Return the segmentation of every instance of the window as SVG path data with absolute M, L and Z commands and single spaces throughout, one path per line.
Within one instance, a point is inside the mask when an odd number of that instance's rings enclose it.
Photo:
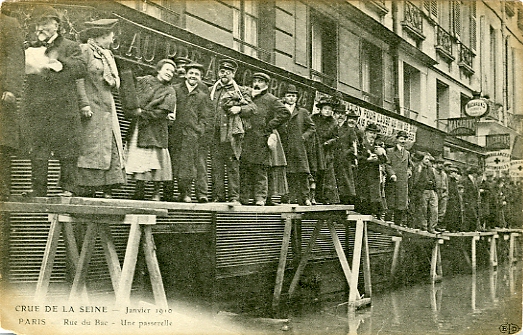
M 181 21 L 182 13 L 184 9 L 184 1 L 158 0 L 138 0 L 137 3 L 137 9 L 148 14 L 149 15 L 174 25 L 180 25 Z
M 420 109 L 421 96 L 420 87 L 420 82 L 421 78 L 420 73 L 417 69 L 405 63 L 404 62 L 403 81 L 403 90 L 404 112 L 405 116 L 416 120 Z
M 491 25 L 490 30 L 490 63 L 488 76 L 487 81 L 489 82 L 488 89 L 490 93 L 492 101 L 497 101 L 497 84 L 496 86 L 497 80 L 497 73 L 496 69 L 497 65 L 497 61 L 496 57 L 497 53 L 497 37 L 496 31 Z
M 436 0 L 424 0 L 423 2 L 423 6 L 427 14 L 434 19 L 437 19 L 438 17 L 438 1 Z
M 337 76 L 337 27 L 335 22 L 330 20 L 324 16 L 314 12 L 311 15 L 311 33 L 310 37 L 311 43 L 311 75 L 312 79 L 320 81 L 332 87 L 336 86 Z
M 460 97 L 460 117 L 464 117 L 465 115 L 465 107 L 466 105 L 472 98 L 464 94 L 461 94 Z
M 447 126 L 447 118 L 449 118 L 449 114 L 450 109 L 449 104 L 449 86 L 439 81 L 437 81 L 436 90 L 436 118 L 437 128 L 445 131 Z
M 363 41 L 361 51 L 361 77 L 362 81 L 361 85 L 363 93 L 364 100 L 380 106 L 382 105 L 383 81 L 383 73 L 382 52 L 380 48 L 368 42 Z
M 255 1 L 237 0 L 232 1 L 233 11 L 233 48 L 250 56 L 258 57 L 258 10 L 259 2 Z

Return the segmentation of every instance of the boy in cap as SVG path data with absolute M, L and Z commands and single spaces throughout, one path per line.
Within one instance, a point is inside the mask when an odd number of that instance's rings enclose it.
M 236 205 L 240 205 L 239 199 L 240 185 L 239 161 L 242 150 L 242 144 L 245 131 L 242 119 L 250 117 L 256 110 L 256 105 L 252 102 L 251 93 L 247 88 L 239 86 L 234 79 L 237 68 L 236 62 L 231 59 L 224 59 L 219 63 L 218 80 L 211 89 L 210 96 L 212 103 L 212 129 L 213 133 L 212 150 L 213 190 L 213 201 L 225 202 L 225 169 L 227 169 L 229 200 Z
M 295 85 L 289 84 L 285 90 L 283 100 L 284 106 L 288 109 L 291 114 L 290 119 L 278 128 L 287 163 L 286 171 L 287 175 L 289 190 L 288 200 L 292 203 L 296 202 L 300 205 L 311 206 L 309 178 L 310 171 L 307 150 L 307 142 L 315 132 L 315 126 L 307 110 L 297 105 L 299 94 Z
M 79 44 L 62 37 L 60 31 L 60 17 L 56 10 L 49 6 L 37 6 L 33 12 L 33 18 L 36 22 L 36 36 L 38 40 L 36 46 L 26 49 L 26 61 L 33 56 L 39 59 L 31 68 L 31 73 L 27 75 L 27 85 L 22 102 L 25 120 L 24 128 L 31 156 L 33 196 L 46 196 L 47 189 L 48 160 L 52 152 L 55 158 L 59 160 L 61 169 L 60 178 L 60 185 L 63 192 L 59 195 L 72 196 L 76 188 L 76 170 L 79 151 L 79 140 L 81 132 L 80 115 L 75 80 L 85 76 L 86 66 Z
M 390 168 L 394 173 L 388 176 L 390 180 L 386 183 L 386 197 L 388 210 L 384 220 L 389 221 L 393 219 L 395 223 L 402 226 L 406 225 L 406 212 L 408 205 L 409 183 L 409 179 L 412 175 L 412 169 L 413 165 L 410 153 L 405 147 L 408 135 L 405 131 L 402 130 L 397 132 L 396 137 L 396 144 L 394 147 L 386 149 Z
M 247 204 L 250 198 L 254 198 L 255 204 L 262 207 L 266 203 L 268 194 L 268 179 L 269 157 L 270 153 L 268 145 L 268 140 L 270 136 L 278 136 L 272 133 L 285 122 L 289 119 L 290 115 L 289 111 L 278 98 L 268 92 L 268 85 L 270 81 L 270 77 L 264 73 L 254 73 L 252 87 L 252 99 L 256 106 L 256 113 L 249 115 L 249 122 L 250 126 L 245 132 L 240 170 L 241 182 L 240 198 L 242 203 Z M 281 166 L 283 163 L 275 164 Z

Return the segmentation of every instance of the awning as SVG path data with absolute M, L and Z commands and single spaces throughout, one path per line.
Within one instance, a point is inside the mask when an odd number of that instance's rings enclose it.
M 418 127 L 416 134 L 416 140 L 413 145 L 412 151 L 426 151 L 430 152 L 434 156 L 438 156 L 442 154 L 444 149 L 444 145 L 445 135 L 438 132 L 431 131 L 422 127 Z

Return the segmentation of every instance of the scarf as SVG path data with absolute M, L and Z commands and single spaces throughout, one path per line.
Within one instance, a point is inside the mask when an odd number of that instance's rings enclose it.
M 213 86 L 210 93 L 210 99 L 213 101 L 216 93 L 216 90 L 220 87 L 226 86 L 221 83 L 221 80 L 218 80 Z M 239 87 L 235 81 L 236 80 L 232 80 L 230 84 L 232 84 L 236 93 L 239 95 L 240 100 L 243 99 L 243 96 L 241 92 Z
M 115 87 L 118 89 L 120 86 L 120 80 L 114 57 L 111 51 L 103 48 L 99 46 L 90 38 L 87 43 L 91 48 L 95 54 L 101 58 L 103 65 L 103 78 L 107 83 L 111 87 Z

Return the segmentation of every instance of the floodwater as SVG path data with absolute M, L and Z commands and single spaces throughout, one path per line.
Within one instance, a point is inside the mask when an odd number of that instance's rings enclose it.
M 522 309 L 522 268 L 520 264 L 516 266 L 500 265 L 496 272 L 490 269 L 478 270 L 476 274 L 467 274 L 444 277 L 442 283 L 421 283 L 389 290 L 372 295 L 372 306 L 352 313 L 348 312 L 347 305 L 340 301 L 336 303 L 329 302 L 304 305 L 289 313 L 288 320 L 279 322 L 262 319 L 238 319 L 234 320 L 243 324 L 245 333 L 270 334 L 381 334 L 513 334 L 521 332 Z
M 329 334 L 414 334 L 418 335 L 433 334 L 518 334 L 522 325 L 522 262 L 512 267 L 502 263 L 495 272 L 488 268 L 479 270 L 474 274 L 447 275 L 438 283 L 421 283 L 389 289 L 373 293 L 371 306 L 354 312 L 349 312 L 345 301 L 347 294 L 290 306 L 284 319 L 275 319 L 251 313 L 241 314 L 213 310 L 194 302 L 175 300 L 169 300 L 169 314 L 127 314 L 129 309 L 122 306 L 112 306 L 113 295 L 95 297 L 90 301 L 110 310 L 102 317 L 114 325 L 108 328 L 78 326 L 73 329 L 76 334 L 170 334 L 283 334 L 318 335 Z M 63 327 L 64 318 L 84 318 L 83 313 L 71 314 L 65 313 L 44 313 L 48 324 L 43 328 L 25 327 L 21 333 L 28 334 L 71 334 L 71 329 Z M 0 314 L 4 310 L 3 318 L 9 312 L 17 325 L 16 305 L 27 304 L 34 289 L 34 284 L 23 294 L 15 294 L 14 299 L 0 299 Z M 126 325 L 134 321 L 138 324 L 150 321 L 164 321 L 172 322 L 168 328 L 131 328 Z M 45 305 L 65 305 L 69 304 L 63 295 L 50 296 Z M 140 300 L 127 306 L 137 310 L 148 309 L 154 310 L 154 305 Z M 50 331 L 50 325 L 61 326 Z

